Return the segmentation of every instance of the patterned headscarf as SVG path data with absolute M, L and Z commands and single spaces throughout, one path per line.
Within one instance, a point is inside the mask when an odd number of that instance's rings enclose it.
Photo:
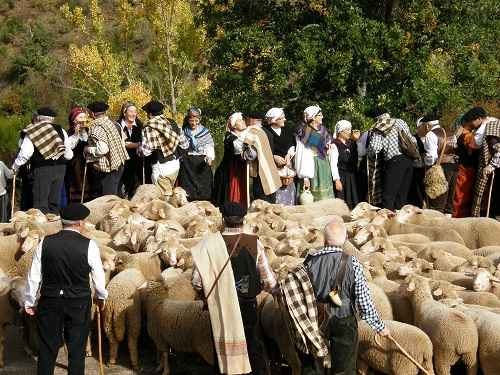
M 345 130 L 349 129 L 350 131 L 352 128 L 352 123 L 346 120 L 341 120 L 337 122 L 335 126 L 334 133 L 333 137 L 336 138 L 338 134 Z
M 321 108 L 318 106 L 316 105 L 315 105 L 307 107 L 304 111 L 304 120 L 307 124 L 308 123 L 321 112 Z
M 75 120 L 78 116 L 79 115 L 83 113 L 87 114 L 88 113 L 86 109 L 82 107 L 75 107 L 71 109 L 71 110 L 68 117 L 69 129 L 73 131 L 76 126 Z

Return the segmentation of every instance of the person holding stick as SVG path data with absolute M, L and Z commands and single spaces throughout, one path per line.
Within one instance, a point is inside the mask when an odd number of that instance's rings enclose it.
M 324 228 L 325 243 L 324 247 L 308 255 L 304 262 L 317 302 L 325 305 L 325 310 L 327 322 L 326 335 L 330 342 L 330 353 L 332 360 L 332 374 L 354 375 L 356 371 L 356 363 L 358 343 L 358 327 L 356 315 L 357 310 L 361 318 L 367 322 L 370 327 L 383 337 L 390 336 L 390 332 L 385 326 L 376 310 L 367 285 L 362 266 L 357 258 L 344 253 L 342 247 L 347 239 L 347 229 L 341 218 L 332 221 Z M 309 358 L 304 358 L 303 365 L 311 365 Z
M 102 311 L 108 294 L 105 287 L 105 276 L 97 244 L 80 234 L 84 220 L 90 213 L 89 209 L 80 203 L 71 203 L 60 212 L 63 229 L 56 234 L 45 237 L 40 243 L 33 257 L 25 294 L 25 311 L 28 315 L 37 317 L 40 340 L 37 370 L 37 375 L 50 375 L 54 373 L 55 364 L 62 337 L 64 337 L 68 352 L 68 373 L 74 375 L 85 375 L 85 348 L 90 329 L 91 295 L 89 275 L 90 274 L 95 288 L 97 308 Z M 39 291 L 40 297 L 37 305 L 37 295 Z

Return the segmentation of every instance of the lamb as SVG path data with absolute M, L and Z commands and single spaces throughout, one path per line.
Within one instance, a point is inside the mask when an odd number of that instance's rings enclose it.
M 388 339 L 377 337 L 375 332 L 370 328 L 366 322 L 361 321 L 358 328 L 359 341 L 358 374 L 363 375 L 368 374 L 368 368 L 371 368 L 379 372 L 387 374 L 394 374 L 415 375 L 419 374 L 419 369 L 398 350 L 395 350 L 394 345 Z M 432 343 L 428 336 L 420 329 L 414 326 L 407 324 L 389 320 L 384 320 L 385 325 L 389 328 L 391 334 L 409 353 L 419 364 L 431 374 L 434 374 L 432 361 L 433 349 Z
M 447 285 L 442 281 L 437 289 L 433 290 L 433 294 L 438 300 L 445 299 L 461 299 L 463 303 L 473 305 L 477 305 L 485 307 L 496 308 L 500 308 L 500 299 L 492 293 L 488 292 L 482 292 L 468 291 L 461 287 L 454 285 L 450 283 Z
M 484 375 L 493 375 L 500 374 L 500 315 L 485 310 L 480 308 L 468 307 L 459 304 L 454 308 L 465 314 L 473 320 L 477 327 L 479 339 L 479 345 L 478 350 L 480 367 Z
M 131 251 L 136 252 L 140 252 L 144 247 L 146 243 L 147 238 L 152 235 L 152 231 L 150 231 L 146 228 L 141 225 L 126 223 L 113 237 L 113 245 L 119 249 L 120 245 Z
M 10 302 L 10 297 L 9 293 L 12 287 L 12 279 L 10 278 L 0 269 L 0 278 L 1 276 L 0 285 L 0 350 L 0 368 L 4 367 L 4 353 L 5 331 L 5 327 L 9 324 L 13 324 L 15 316 L 15 311 L 12 306 Z
M 363 218 L 373 219 L 379 209 L 379 208 L 370 204 L 366 202 L 359 202 L 353 209 L 350 216 L 353 221 Z
M 477 360 L 478 338 L 478 334 L 476 326 L 471 318 L 462 313 L 433 300 L 430 284 L 426 279 L 418 276 L 410 276 L 407 289 L 410 293 L 410 297 L 415 315 L 415 325 L 426 333 L 429 337 L 433 345 L 434 351 L 434 364 L 436 375 L 450 375 L 451 366 L 461 359 L 467 369 L 467 374 L 476 374 L 478 366 Z
M 147 253 L 143 253 L 131 254 L 127 252 L 118 252 L 115 259 L 115 270 L 119 273 L 126 269 L 133 268 L 137 269 L 141 272 L 145 279 L 152 281 L 160 280 L 161 276 L 161 265 L 160 258 L 157 254 Z
M 425 248 L 416 255 L 420 258 L 423 258 L 430 261 L 433 261 L 439 257 L 438 253 L 441 249 L 452 255 L 466 259 L 466 260 L 470 258 L 473 254 L 470 249 L 463 245 L 459 244 L 455 242 L 447 241 L 437 241 L 426 244 Z
M 139 186 L 136 191 L 130 202 L 135 205 L 138 206 L 153 200 L 160 199 L 162 198 L 162 193 L 159 187 L 153 184 L 145 184 Z
M 125 270 L 114 277 L 109 283 L 107 287 L 109 295 L 106 308 L 104 312 L 104 331 L 109 341 L 110 348 L 109 359 L 109 364 L 113 365 L 116 364 L 119 343 L 123 341 L 126 332 L 127 333 L 128 345 L 131 362 L 133 368 L 138 370 L 139 364 L 137 342 L 141 329 L 141 300 L 138 293 L 139 288 L 144 287 L 147 283 L 146 279 L 139 270 L 132 268 Z
M 366 282 L 370 290 L 370 294 L 381 319 L 384 320 L 393 320 L 393 313 L 391 304 L 388 297 L 385 293 L 383 289 L 375 283 L 371 282 Z
M 2 237 L 1 243 L 2 242 L 0 254 L 0 267 L 9 277 L 22 276 L 22 277 L 26 276 L 30 268 L 33 254 L 37 246 L 43 235 L 44 234 L 37 229 L 29 229 L 18 235 L 16 234 Z M 18 242 L 22 240 L 22 244 Z
M 169 203 L 174 207 L 176 208 L 181 207 L 187 204 L 188 202 L 188 196 L 186 191 L 181 187 L 175 187 L 173 190 L 172 195 L 169 199 Z
M 430 260 L 433 262 L 434 269 L 438 270 L 447 271 L 453 271 L 458 267 L 463 265 L 467 263 L 466 259 L 459 257 L 453 255 L 443 250 L 434 249 L 434 251 L 431 251 L 429 255 Z
M 95 225 L 101 222 L 106 215 L 109 210 L 117 203 L 123 201 L 125 201 L 117 196 L 113 195 L 106 195 L 95 199 L 84 204 L 90 211 L 90 215 L 86 219 L 86 221 Z
M 500 254 L 500 246 L 487 246 L 472 251 L 473 254 L 479 256 L 490 256 L 496 254 Z
M 475 274 L 466 274 L 469 276 L 474 276 L 472 289 L 477 292 L 490 292 L 494 294 L 500 299 L 500 285 L 495 283 L 500 283 L 500 279 L 498 279 L 492 275 L 489 271 L 482 269 L 478 269 Z
M 198 301 L 184 301 L 165 299 L 165 288 L 161 287 L 157 288 L 148 288 L 143 293 L 143 302 L 146 308 L 147 324 L 148 333 L 155 343 L 156 347 L 162 358 L 163 375 L 170 375 L 170 370 L 168 356 L 170 349 L 179 352 L 191 352 L 200 354 L 203 359 L 210 365 L 214 365 L 215 356 L 209 314 L 208 310 L 203 310 L 203 303 Z
M 464 273 L 460 272 L 454 272 L 434 270 L 431 270 L 421 275 L 435 280 L 440 280 L 447 281 L 455 285 L 461 286 L 469 290 L 472 290 L 473 284 L 474 278 L 473 280 L 473 275 L 468 275 Z

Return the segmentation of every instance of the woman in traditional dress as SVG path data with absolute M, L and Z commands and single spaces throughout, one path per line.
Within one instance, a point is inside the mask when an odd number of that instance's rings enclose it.
M 358 158 L 356 142 L 351 139 L 352 125 L 348 120 L 340 120 L 335 126 L 335 133 L 331 149 L 332 155 L 331 160 L 332 176 L 334 183 L 336 197 L 344 200 L 351 210 L 359 203 L 357 183 L 356 179 Z
M 479 150 L 482 143 L 481 133 L 476 131 L 481 127 L 483 120 L 487 118 L 487 114 L 485 110 L 479 107 L 475 107 L 463 115 L 462 120 L 462 125 L 457 131 L 457 148 L 456 153 L 458 156 L 458 169 L 453 206 L 453 217 L 458 218 L 467 217 L 471 215 L 472 204 L 475 180 L 479 162 Z
M 304 123 L 298 130 L 296 137 L 296 144 L 295 167 L 297 175 L 299 179 L 298 185 L 299 187 L 298 192 L 299 196 L 305 190 L 310 190 L 315 201 L 317 201 L 334 197 L 332 174 L 329 159 L 330 155 L 329 151 L 332 142 L 332 138 L 329 132 L 322 124 L 323 115 L 319 106 L 309 106 L 304 111 Z
M 129 158 L 125 163 L 125 164 L 118 192 L 125 198 L 132 198 L 136 190 L 145 177 L 143 161 L 138 152 L 138 148 L 142 141 L 142 123 L 138 117 L 138 113 L 137 106 L 132 101 L 127 101 L 122 106 L 118 123 L 123 130 L 126 137 L 125 144 Z
M 67 133 L 74 156 L 68 163 L 65 176 L 65 195 L 68 202 L 80 201 L 82 192 L 84 170 L 85 166 L 85 159 L 83 155 L 83 150 L 86 145 L 87 147 L 88 133 L 86 126 L 89 124 L 89 115 L 87 110 L 82 107 L 74 107 L 70 112 L 68 118 L 69 128 Z M 90 188 L 89 180 L 91 180 L 91 173 L 88 172 L 86 178 L 86 186 Z M 85 193 L 87 197 L 91 197 L 91 192 L 86 188 Z
M 221 207 L 227 202 L 234 202 L 238 203 L 247 208 L 249 204 L 248 175 L 248 167 L 247 162 L 255 160 L 257 156 L 256 150 L 244 142 L 246 131 L 246 125 L 241 112 L 235 112 L 229 118 L 227 124 L 227 130 L 224 140 L 224 156 L 215 173 L 214 180 L 214 186 L 213 203 L 217 206 Z
M 291 161 L 295 153 L 295 141 L 294 130 L 289 127 L 285 126 L 286 119 L 285 114 L 282 108 L 272 108 L 266 113 L 265 118 L 267 125 L 268 134 L 272 139 L 274 159 L 276 165 L 279 170 L 283 185 L 276 193 L 276 203 L 286 205 L 294 205 L 296 200 L 296 191 L 293 174 L 295 174 L 291 166 Z M 287 178 L 286 176 L 292 176 Z
M 213 176 L 211 166 L 215 158 L 214 141 L 209 131 L 201 123 L 201 109 L 193 107 L 188 110 L 184 119 L 183 130 L 186 138 L 189 142 L 189 147 L 187 151 L 181 158 L 180 170 L 177 182 L 187 192 L 189 201 L 202 200 L 210 200 L 212 196 L 213 184 Z

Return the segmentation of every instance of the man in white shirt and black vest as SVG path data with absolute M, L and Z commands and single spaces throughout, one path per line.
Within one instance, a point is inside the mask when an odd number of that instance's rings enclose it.
M 80 234 L 83 222 L 90 212 L 83 204 L 73 203 L 60 211 L 63 228 L 59 233 L 45 237 L 40 243 L 33 257 L 32 265 L 28 277 L 25 299 L 25 310 L 28 315 L 37 317 L 40 340 L 37 373 L 39 375 L 50 375 L 54 373 L 55 364 L 59 349 L 62 345 L 61 339 L 64 338 L 68 351 L 68 373 L 74 375 L 85 375 L 85 348 L 90 329 L 91 293 L 89 273 L 92 279 L 95 289 L 97 307 L 102 310 L 108 294 L 105 288 L 104 272 L 97 244 Z M 36 301 L 39 291 L 40 297 L 38 305 Z
M 15 173 L 23 166 L 29 165 L 30 174 L 33 180 L 32 192 L 33 200 L 33 207 L 39 209 L 44 213 L 57 213 L 59 209 L 61 191 L 64 183 L 67 162 L 72 159 L 73 153 L 68 141 L 68 136 L 65 130 L 54 123 L 57 113 L 49 107 L 44 107 L 37 110 L 37 112 L 33 117 L 33 121 L 22 132 L 22 141 L 19 152 L 12 167 Z

